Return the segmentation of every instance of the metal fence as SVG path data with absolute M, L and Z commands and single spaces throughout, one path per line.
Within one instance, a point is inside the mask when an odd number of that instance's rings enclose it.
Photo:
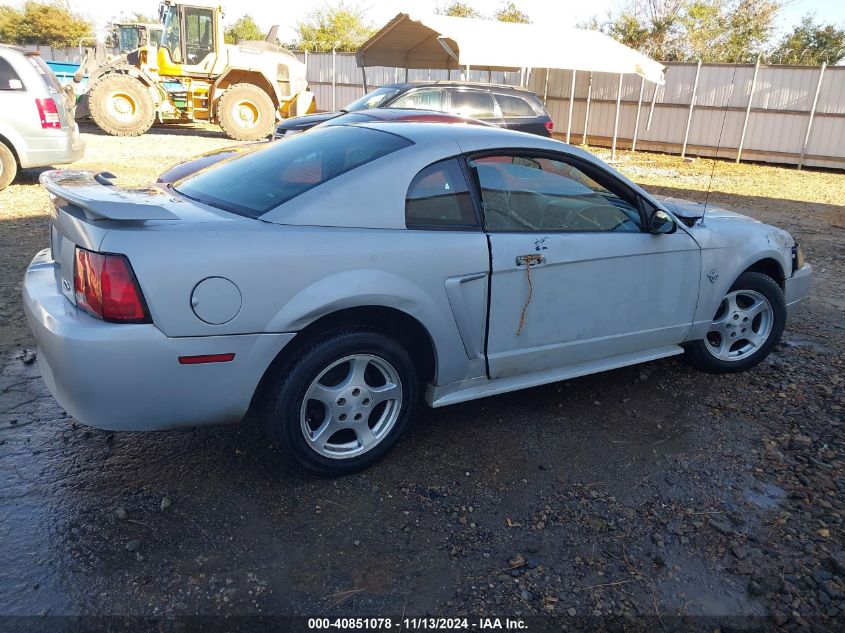
M 450 78 L 517 85 L 524 84 L 544 99 L 555 124 L 556 136 L 573 142 L 612 147 L 616 129 L 617 147 L 625 149 L 635 148 L 680 154 L 728 158 L 834 168 L 845 168 L 845 67 L 789 66 L 669 63 L 664 86 L 657 86 L 632 75 L 622 76 L 621 85 L 619 75 L 539 69 L 524 75 L 519 72 L 492 72 L 471 70 L 468 77 L 453 69 Z M 363 95 L 362 75 L 352 53 L 297 54 L 307 64 L 309 84 L 321 109 L 336 109 Z M 404 80 L 407 72 L 403 68 L 367 67 L 368 88 Z M 408 80 L 450 79 L 446 70 L 409 70 Z
M 468 77 L 458 70 L 418 70 L 381 67 L 367 68 L 367 88 L 404 80 L 467 79 L 474 81 L 526 86 L 545 100 L 558 136 L 576 143 L 704 156 L 761 161 L 845 169 L 845 67 L 789 66 L 669 63 L 664 86 L 656 86 L 636 76 L 540 69 L 529 73 L 470 71 Z M 320 109 L 334 111 L 364 94 L 361 72 L 352 53 L 296 53 L 306 65 L 309 83 Z M 47 59 L 78 62 L 79 50 L 38 47 Z

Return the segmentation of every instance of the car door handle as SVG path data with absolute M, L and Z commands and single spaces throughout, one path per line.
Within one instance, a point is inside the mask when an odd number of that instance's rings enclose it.
M 538 254 L 530 254 L 526 255 L 516 256 L 516 266 L 527 266 L 529 267 L 541 265 L 546 263 L 546 259 L 545 256 Z

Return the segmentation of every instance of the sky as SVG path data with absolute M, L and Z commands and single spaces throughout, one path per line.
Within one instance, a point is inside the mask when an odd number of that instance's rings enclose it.
M 229 23 L 246 13 L 251 14 L 262 28 L 267 29 L 274 24 L 279 24 L 279 36 L 283 41 L 293 39 L 295 25 L 311 11 L 325 4 L 325 0 L 299 0 L 292 2 L 265 0 L 221 0 L 225 15 L 225 22 Z M 562 26 L 573 26 L 596 15 L 603 19 L 609 10 L 617 9 L 625 0 L 516 0 L 517 6 L 529 15 L 535 23 L 552 24 L 556 23 Z M 136 11 L 140 11 L 156 15 L 158 0 L 65 0 L 72 9 L 93 19 L 99 31 L 113 18 Z M 805 13 L 814 13 L 817 19 L 845 27 L 845 0 L 791 0 L 781 16 L 778 27 L 781 32 L 788 31 Z M 398 13 L 403 11 L 432 12 L 438 6 L 448 4 L 448 0 L 360 0 L 357 4 L 366 10 L 367 17 L 376 26 L 383 25 Z M 502 5 L 502 0 L 465 0 L 483 13 L 492 14 Z M 24 0 L 18 0 L 12 4 L 22 5 Z M 348 0 L 350 4 L 356 4 L 355 0 Z

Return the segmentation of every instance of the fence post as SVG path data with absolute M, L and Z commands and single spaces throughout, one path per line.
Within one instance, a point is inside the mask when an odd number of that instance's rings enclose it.
M 575 94 L 576 80 L 576 69 L 572 70 L 569 100 L 568 119 L 566 138 L 567 145 L 570 142 L 570 137 L 572 125 L 573 111 Z
M 613 138 L 612 141 L 612 149 L 611 162 L 616 160 L 617 141 L 618 135 L 619 121 L 621 106 L 621 95 L 624 75 L 620 72 L 618 82 L 615 114 Z
M 682 150 L 681 157 L 685 158 L 688 141 L 688 139 L 695 102 L 702 60 L 699 60 L 697 66 L 690 103 L 688 117 L 686 125 Z
M 748 124 L 754 96 L 754 92 L 756 85 L 761 58 L 761 54 L 758 54 L 753 75 L 748 102 L 745 115 L 736 157 L 735 162 L 739 163 L 740 161 Z
M 368 92 L 366 73 L 365 66 L 361 66 L 362 78 L 362 84 L 364 95 Z
M 585 119 L 582 143 L 582 145 L 587 145 L 587 135 L 589 120 L 593 76 L 593 72 L 591 70 L 589 77 L 587 98 L 586 102 Z
M 332 53 L 332 111 L 336 111 L 336 50 L 333 46 Z
M 816 109 L 821 87 L 827 64 L 825 61 L 821 67 L 817 85 L 811 109 L 809 115 L 808 125 L 798 164 L 798 170 L 802 169 L 805 156 L 812 128 L 813 121 Z
M 544 83 L 544 87 L 543 102 L 544 106 L 546 105 L 548 93 L 549 71 L 548 67 L 546 70 Z
M 641 111 L 644 89 L 644 77 L 641 77 L 641 84 L 639 94 L 636 116 L 635 127 L 632 141 L 631 150 L 632 152 L 636 150 L 636 144 L 637 140 L 640 121 Z
M 651 127 L 653 116 L 657 98 L 657 94 L 660 87 L 660 85 L 655 82 L 654 86 L 654 90 L 647 120 L 646 130 L 649 131 Z

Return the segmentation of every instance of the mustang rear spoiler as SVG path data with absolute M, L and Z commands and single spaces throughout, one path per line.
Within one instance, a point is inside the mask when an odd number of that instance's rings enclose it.
M 161 205 L 162 199 L 169 199 L 166 193 L 156 189 L 143 189 L 133 190 L 115 187 L 111 180 L 115 177 L 107 172 L 97 173 L 75 170 L 51 170 L 40 175 L 40 182 L 50 194 L 82 210 L 89 220 L 119 220 L 132 221 L 155 220 L 179 220 L 178 216 Z

